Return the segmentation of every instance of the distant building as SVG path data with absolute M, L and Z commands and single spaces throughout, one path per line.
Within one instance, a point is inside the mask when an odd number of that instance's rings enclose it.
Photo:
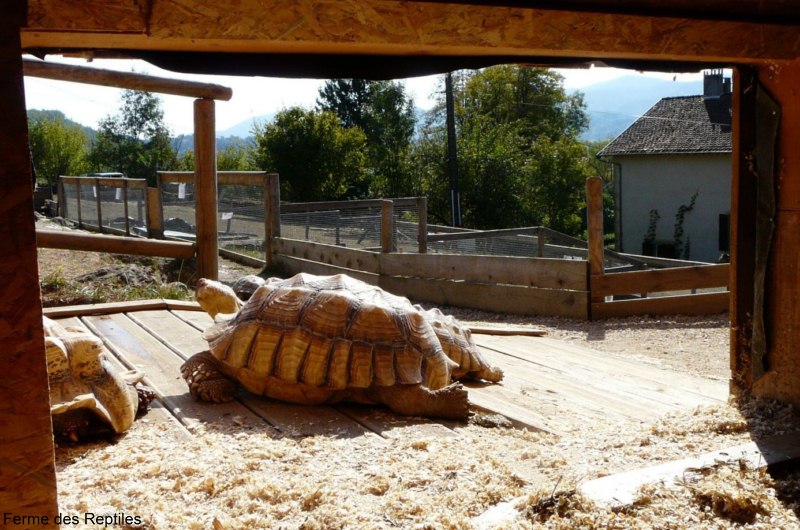
M 617 249 L 623 252 L 713 262 L 729 251 L 729 222 L 731 202 L 731 128 L 732 108 L 730 79 L 724 78 L 721 71 L 713 71 L 704 75 L 704 95 L 663 98 L 603 149 L 597 156 L 613 164 L 616 204 L 616 233 Z

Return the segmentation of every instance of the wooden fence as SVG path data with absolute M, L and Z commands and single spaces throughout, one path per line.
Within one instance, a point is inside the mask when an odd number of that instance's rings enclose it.
M 279 266 L 288 273 L 305 272 L 320 274 L 345 273 L 421 302 L 519 314 L 551 315 L 580 319 L 594 319 L 643 314 L 699 314 L 725 312 L 728 305 L 728 265 L 696 265 L 661 269 L 612 272 L 604 270 L 604 258 L 609 256 L 628 263 L 628 267 L 643 268 L 654 261 L 647 257 L 619 254 L 603 248 L 601 186 L 599 179 L 587 180 L 589 212 L 589 234 L 588 249 L 546 244 L 546 239 L 564 239 L 564 235 L 543 227 L 534 227 L 484 231 L 444 229 L 429 234 L 426 198 L 308 203 L 280 203 L 278 175 L 261 172 L 219 172 L 219 183 L 264 187 L 264 261 L 219 249 L 224 256 L 254 265 Z M 380 207 L 380 248 L 367 250 L 281 237 L 280 214 L 345 209 L 355 207 Z M 135 238 L 111 238 L 104 236 L 77 236 L 48 233 L 40 236 L 40 246 L 184 257 L 190 257 L 200 245 L 206 244 L 198 233 L 196 246 L 185 242 L 149 242 Z M 427 253 L 429 244 L 434 242 L 505 237 L 522 237 L 535 257 L 521 257 Z M 417 207 L 417 253 L 397 253 L 393 209 L 395 205 Z M 163 236 L 163 214 L 159 189 L 146 188 L 145 204 L 150 235 Z M 95 186 L 142 187 L 141 183 L 127 179 L 103 179 L 96 177 L 62 177 L 62 183 Z M 160 173 L 160 182 L 193 182 L 194 174 L 185 172 Z M 96 193 L 99 229 L 103 229 L 100 194 Z M 546 249 L 572 259 L 544 258 Z M 568 246 L 583 242 L 574 238 L 568 238 Z
M 602 229 L 602 181 L 598 177 L 587 180 L 587 197 L 589 229 L 589 280 L 590 300 L 589 315 L 591 319 L 596 319 L 648 314 L 705 314 L 722 313 L 728 311 L 730 294 L 728 290 L 730 269 L 728 264 L 691 266 L 609 273 L 604 269 L 604 241 Z M 714 289 L 714 292 L 697 293 L 697 289 Z M 650 296 L 657 292 L 660 296 Z M 677 294 L 682 291 L 691 292 Z

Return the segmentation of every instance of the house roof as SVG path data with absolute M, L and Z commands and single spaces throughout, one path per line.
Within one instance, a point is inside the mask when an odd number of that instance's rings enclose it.
M 627 155 L 662 154 L 731 153 L 731 121 L 732 109 L 730 92 L 718 97 L 690 96 L 663 98 L 598 153 L 598 157 Z

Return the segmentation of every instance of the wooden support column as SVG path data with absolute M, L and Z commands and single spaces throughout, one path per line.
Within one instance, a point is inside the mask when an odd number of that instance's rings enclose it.
M 278 174 L 267 174 L 264 178 L 264 184 L 265 190 L 264 194 L 265 206 L 265 233 L 264 246 L 266 267 L 272 267 L 274 258 L 274 238 L 280 236 L 280 182 Z
M 603 226 L 602 179 L 598 177 L 589 177 L 586 182 L 587 204 L 588 244 L 588 255 L 590 302 L 590 317 L 591 315 L 591 304 L 604 302 L 604 296 L 592 297 L 591 288 L 593 277 L 604 275 L 604 239 Z
M 48 381 L 46 366 L 36 249 L 33 203 L 33 185 L 29 154 L 19 31 L 26 18 L 26 2 L 3 2 L 3 15 L 0 20 L 0 114 L 3 118 L 0 130 L 0 298 L 3 302 L 0 306 L 0 370 L 3 375 L 0 387 L 0 508 L 19 516 L 39 516 L 37 523 L 19 525 L 14 528 L 58 528 L 53 519 L 58 513 Z
M 381 252 L 388 253 L 395 251 L 394 232 L 394 217 L 393 202 L 390 200 L 381 200 Z
M 800 262 L 797 257 L 797 250 L 800 246 L 800 150 L 796 149 L 800 142 L 800 96 L 796 93 L 800 79 L 800 61 L 779 62 L 759 69 L 759 80 L 763 88 L 779 104 L 780 112 L 775 169 L 777 186 L 774 240 L 767 264 L 764 297 L 765 305 L 766 355 L 762 361 L 764 376 L 752 383 L 752 393 L 757 396 L 777 399 L 788 402 L 800 403 Z M 763 129 L 762 122 L 774 119 L 770 111 L 759 106 L 758 131 Z M 762 158 L 772 153 L 765 154 L 759 137 L 758 153 Z M 757 163 L 759 176 L 763 169 Z
M 731 254 L 730 303 L 731 329 L 730 343 L 731 389 L 734 394 L 750 391 L 753 383 L 752 371 L 752 342 L 754 295 L 755 243 L 757 180 L 753 158 L 756 147 L 756 97 L 758 82 L 758 72 L 755 68 L 741 67 L 734 70 L 733 89 L 732 156 Z
M 149 187 L 146 190 L 145 199 L 147 207 L 147 224 L 148 234 L 150 238 L 163 239 L 164 235 L 163 214 L 163 209 L 161 201 L 161 194 L 159 188 Z
M 428 230 L 427 225 L 427 197 L 417 197 L 418 221 L 418 251 L 421 255 L 427 253 L 427 234 Z
M 218 228 L 216 151 L 215 138 L 215 101 L 210 99 L 197 99 L 194 103 L 195 186 L 196 237 L 197 251 L 197 270 L 199 278 L 218 279 Z

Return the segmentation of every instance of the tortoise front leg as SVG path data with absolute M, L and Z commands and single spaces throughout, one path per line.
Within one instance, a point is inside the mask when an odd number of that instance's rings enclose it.
M 373 387 L 370 391 L 370 398 L 376 402 L 384 404 L 395 413 L 403 415 L 433 417 L 458 420 L 465 420 L 469 414 L 468 393 L 460 383 L 454 383 L 433 392 L 421 385 L 402 385 L 379 387 Z
M 223 374 L 218 361 L 210 352 L 204 351 L 189 358 L 180 368 L 182 375 L 187 382 L 191 395 L 198 400 L 219 403 L 230 401 L 235 398 L 237 385 Z

